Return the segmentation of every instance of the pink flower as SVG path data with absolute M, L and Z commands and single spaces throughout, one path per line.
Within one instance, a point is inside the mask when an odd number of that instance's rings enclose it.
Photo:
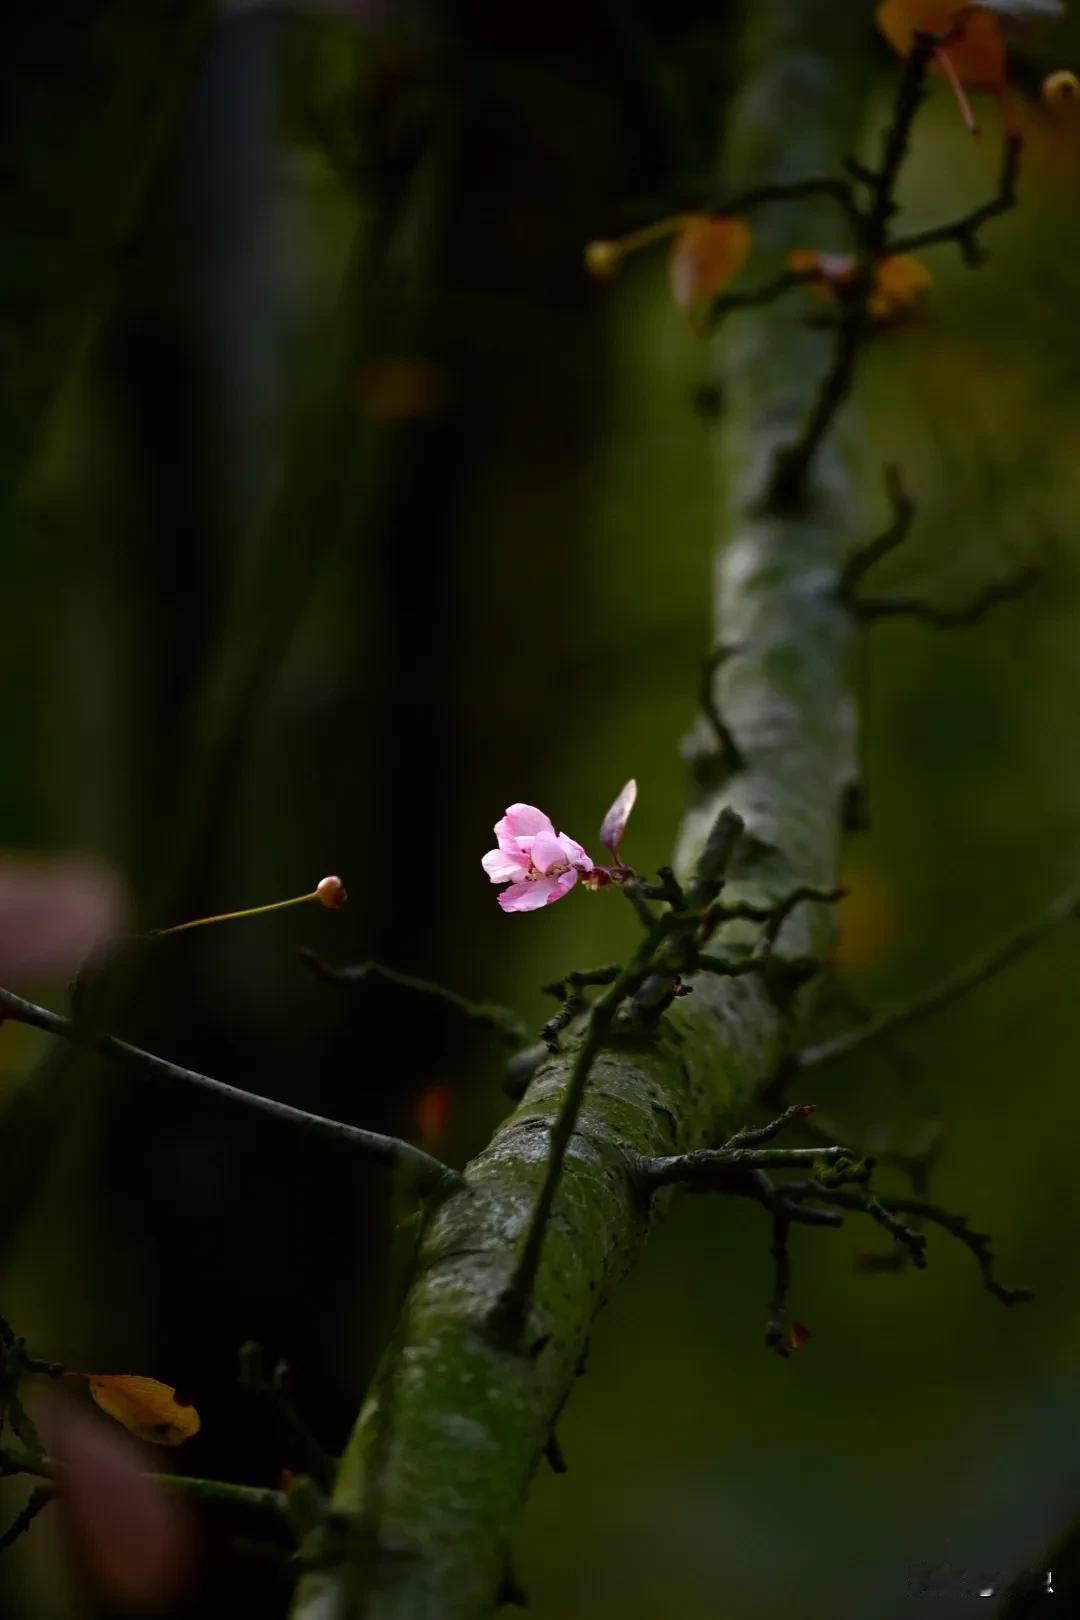
M 483 856 L 482 866 L 493 883 L 508 883 L 509 887 L 497 897 L 504 912 L 529 911 L 552 903 L 569 892 L 580 876 L 593 872 L 593 863 L 581 845 L 563 833 L 556 834 L 551 820 L 540 810 L 527 804 L 518 803 L 510 806 L 494 828 L 499 847 Z

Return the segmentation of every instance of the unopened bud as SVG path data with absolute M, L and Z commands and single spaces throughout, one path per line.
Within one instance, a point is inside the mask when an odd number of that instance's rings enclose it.
M 1080 79 L 1071 71 L 1062 69 L 1050 73 L 1044 80 L 1042 86 L 1042 97 L 1045 102 L 1052 105 L 1061 105 L 1074 102 L 1080 99 Z
M 328 909 L 338 909 L 345 905 L 347 898 L 347 892 L 341 878 L 335 875 L 325 876 L 318 884 L 315 893 L 320 903 Z
M 618 242 L 609 240 L 594 240 L 586 246 L 584 254 L 585 265 L 589 275 L 596 279 L 608 279 L 614 276 L 618 270 L 622 254 L 622 248 Z

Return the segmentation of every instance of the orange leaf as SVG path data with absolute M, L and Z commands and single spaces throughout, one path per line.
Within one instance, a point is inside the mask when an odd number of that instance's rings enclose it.
M 999 91 L 1004 88 L 1006 77 L 1006 50 L 1004 38 L 998 17 L 978 6 L 968 6 L 961 0 L 882 0 L 876 11 L 877 25 L 898 54 L 907 55 L 911 48 L 916 31 L 945 36 L 956 27 L 957 35 L 945 48 L 958 82 L 971 88 Z M 935 71 L 945 71 L 940 63 L 935 63 Z
M 136 1375 L 87 1375 L 91 1394 L 99 1407 L 140 1439 L 157 1445 L 178 1446 L 196 1434 L 200 1427 L 200 1418 L 194 1406 L 178 1400 L 175 1389 L 153 1378 Z
M 920 261 L 909 255 L 890 255 L 878 261 L 867 303 L 868 314 L 875 320 L 891 320 L 911 307 L 932 283 L 931 274 Z M 809 249 L 797 249 L 788 254 L 788 268 L 805 280 L 817 297 L 843 299 L 850 296 L 857 281 L 858 268 L 856 259 L 850 255 L 817 252 Z
M 690 219 L 676 238 L 669 261 L 669 278 L 675 304 L 682 312 L 691 312 L 700 304 L 710 301 L 726 287 L 742 267 L 750 247 L 751 231 L 745 219 L 735 216 L 701 217 Z
M 868 313 L 875 319 L 888 319 L 912 307 L 924 291 L 931 285 L 932 277 L 924 265 L 915 257 L 908 255 L 893 255 L 881 259 L 876 266 L 873 286 L 867 304 Z

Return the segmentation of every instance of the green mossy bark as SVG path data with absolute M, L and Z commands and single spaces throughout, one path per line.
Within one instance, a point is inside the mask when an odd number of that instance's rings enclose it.
M 499 1347 L 484 1330 L 485 1319 L 511 1273 L 542 1178 L 549 1128 L 572 1063 L 573 1047 L 543 1063 L 521 1105 L 467 1169 L 467 1185 L 435 1211 L 422 1243 L 418 1271 L 395 1336 L 348 1445 L 333 1500 L 363 1526 L 356 1554 L 304 1578 L 293 1620 L 478 1620 L 492 1611 L 532 1473 L 576 1375 L 596 1311 L 638 1257 L 653 1217 L 633 1185 L 624 1151 L 653 1156 L 719 1144 L 746 1120 L 753 1092 L 793 1040 L 795 1022 L 756 979 L 697 978 L 692 995 L 675 1003 L 649 1044 L 611 1041 L 593 1069 L 549 1228 L 530 1321 L 531 1354 Z M 687 872 L 719 810 L 729 803 L 744 817 L 751 836 L 742 878 L 776 895 L 799 883 L 834 882 L 843 793 L 854 776 L 854 717 L 846 680 L 851 628 L 835 597 L 836 565 L 853 539 L 852 493 L 836 457 L 823 462 L 807 509 L 781 516 L 756 509 L 771 457 L 796 435 L 826 360 L 823 339 L 792 314 L 767 308 L 741 318 L 724 350 L 719 444 L 723 465 L 716 586 L 718 636 L 736 650 L 716 678 L 724 712 L 748 764 L 727 780 L 704 732 L 695 741 L 697 788 L 679 837 L 678 865 Z M 857 134 L 867 75 L 864 28 L 827 0 L 775 0 L 755 6 L 750 69 L 733 118 L 728 178 L 739 185 L 834 171 Z M 757 236 L 766 258 L 796 243 L 835 243 L 838 222 L 815 200 L 791 204 Z M 831 937 L 830 908 L 804 905 L 785 928 L 783 948 L 825 956 Z

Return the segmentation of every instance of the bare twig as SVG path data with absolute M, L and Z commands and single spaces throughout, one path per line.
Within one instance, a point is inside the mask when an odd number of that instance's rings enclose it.
M 951 241 L 956 243 L 967 266 L 976 267 L 984 261 L 987 254 L 978 241 L 978 231 L 991 219 L 1013 208 L 1017 202 L 1016 191 L 1022 147 L 1022 138 L 1017 132 L 1007 132 L 1005 140 L 998 191 L 993 198 L 960 218 L 942 225 L 896 238 L 887 245 L 890 254 L 908 253 L 930 246 Z
M 873 172 L 868 209 L 863 219 L 857 270 L 836 336 L 833 357 L 798 440 L 777 455 L 766 504 L 780 510 L 796 507 L 802 498 L 810 467 L 839 410 L 851 391 L 858 353 L 871 328 L 868 301 L 877 261 L 886 252 L 889 223 L 896 209 L 895 194 L 899 174 L 908 150 L 912 127 L 925 93 L 925 81 L 939 41 L 929 34 L 917 33 L 904 65 L 890 123 L 885 133 L 881 166 Z
M 1080 915 L 1080 893 L 1071 892 L 1057 898 L 1035 921 L 974 959 L 962 969 L 922 996 L 904 1005 L 888 1009 L 853 1030 L 802 1050 L 791 1059 L 790 1073 L 803 1072 L 846 1057 L 918 1022 L 964 996 L 1010 966 L 1061 924 Z
M 761 306 L 775 301 L 794 288 L 805 283 L 809 278 L 807 272 L 786 269 L 768 281 L 749 289 L 721 294 L 713 300 L 708 313 L 708 327 L 715 328 L 728 315 L 737 311 Z
M 890 552 L 898 547 L 908 535 L 915 515 L 915 504 L 905 490 L 899 467 L 891 463 L 883 470 L 886 493 L 893 515 L 891 523 L 881 534 L 853 553 L 841 570 L 837 585 L 837 592 L 841 601 L 848 606 L 853 602 L 856 589 L 868 571 Z
M 979 1268 L 984 1287 L 1005 1305 L 1027 1302 L 1033 1297 L 1033 1290 L 1023 1286 L 1008 1286 L 998 1281 L 994 1274 L 994 1257 L 989 1234 L 974 1231 L 969 1227 L 967 1217 L 949 1212 L 925 1198 L 909 1195 L 882 1198 L 881 1202 L 889 1211 L 915 1216 L 938 1225 L 970 1250 Z
M 208 1505 L 245 1511 L 260 1515 L 270 1515 L 287 1523 L 289 1500 L 287 1493 L 273 1489 L 170 1473 L 162 1474 L 150 1472 L 143 1477 L 173 1493 Z M 30 1476 L 48 1482 L 45 1488 L 51 1498 L 63 1489 L 64 1468 L 48 1457 L 8 1449 L 0 1451 L 0 1477 Z M 0 1538 L 0 1546 L 7 1544 Z
M 6 1550 L 16 1540 L 27 1531 L 41 1512 L 56 1496 L 56 1488 L 50 1484 L 43 1484 L 35 1487 L 25 1505 L 5 1532 L 0 1535 L 0 1551 Z
M 774 1287 L 770 1300 L 765 1332 L 765 1345 L 784 1357 L 788 1356 L 788 1349 L 785 1340 L 785 1331 L 788 1293 L 790 1286 L 790 1262 L 788 1244 L 791 1220 L 789 1215 L 782 1207 L 773 1210 L 772 1240 L 770 1249 L 774 1270 Z
M 816 196 L 834 199 L 855 224 L 861 226 L 864 216 L 858 205 L 852 185 L 840 177 L 808 177 L 798 181 L 772 183 L 751 188 L 713 202 L 710 206 L 709 212 L 716 215 L 748 215 L 760 208 L 779 202 L 785 202 Z
M 408 1142 L 307 1112 L 281 1101 L 254 1094 L 172 1063 L 109 1034 L 101 1033 L 0 989 L 0 1021 L 11 1019 L 82 1046 L 139 1073 L 160 1080 L 182 1084 L 313 1135 L 343 1143 L 406 1175 L 421 1192 L 429 1193 L 460 1180 L 458 1173 Z
M 370 961 L 343 967 L 333 967 L 309 948 L 302 948 L 299 954 L 306 969 L 320 982 L 355 988 L 366 986 L 390 986 L 446 1006 L 466 1020 L 481 1025 L 491 1031 L 515 1051 L 531 1043 L 532 1036 L 526 1025 L 509 1009 L 496 1004 L 475 1003 L 447 986 Z
M 1017 599 L 1035 584 L 1043 572 L 1038 564 L 1029 562 L 1016 569 L 1011 575 L 985 585 L 966 602 L 954 607 L 942 607 L 915 596 L 900 594 L 850 598 L 847 604 L 854 617 L 862 623 L 873 623 L 885 619 L 908 618 L 940 628 L 961 628 L 977 625 L 994 607 Z
M 722 644 L 713 649 L 703 667 L 699 695 L 700 706 L 713 730 L 724 764 L 732 771 L 744 769 L 745 759 L 722 713 L 716 694 L 716 677 L 725 662 L 737 649 Z

